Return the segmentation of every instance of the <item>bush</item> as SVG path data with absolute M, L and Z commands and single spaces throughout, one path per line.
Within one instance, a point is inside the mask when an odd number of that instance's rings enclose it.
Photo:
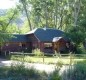
M 63 62 L 59 60 L 56 64 L 56 68 L 59 69 L 63 66 Z
M 82 54 L 86 54 L 86 49 L 85 51 L 84 47 L 79 47 L 78 49 L 77 47 L 77 52 L 75 53 Z
M 62 76 L 62 80 L 86 80 L 86 61 L 81 61 L 83 62 L 78 62 L 75 64 L 74 65 L 72 68 L 68 69 L 67 70 L 63 72 Z
M 33 68 L 25 68 L 25 66 L 21 64 L 16 65 L 18 64 L 14 65 L 10 66 L 12 67 L 0 67 L 0 80 L 61 80 L 61 77 L 59 75 L 59 70 L 57 69 L 53 72 L 49 74 L 47 74 L 47 73 L 42 71 L 42 72 L 37 70 Z
M 56 70 L 52 72 L 49 76 L 48 80 L 61 80 L 61 78 L 59 74 L 59 70 L 57 68 Z
M 14 67 L 13 65 L 10 67 L 3 67 L 5 68 L 0 67 L 0 79 L 3 80 L 3 79 L 6 80 L 4 79 L 9 80 L 47 80 L 46 77 L 47 79 L 47 74 L 45 73 L 44 75 L 44 72 L 40 72 L 37 70 L 33 68 L 25 68 L 25 66 L 21 64 L 17 65 L 17 63 Z
M 41 49 L 34 49 L 33 52 L 35 55 L 36 56 L 43 56 L 43 53 L 39 50 Z

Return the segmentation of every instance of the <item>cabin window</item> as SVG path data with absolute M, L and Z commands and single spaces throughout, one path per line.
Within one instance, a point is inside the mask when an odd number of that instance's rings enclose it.
M 47 49 L 52 48 L 52 43 L 44 43 L 44 48 Z
M 24 44 L 22 44 L 22 46 L 24 49 L 26 45 Z
M 23 43 L 19 43 L 19 45 L 20 47 L 25 48 L 26 45 Z
M 22 43 L 19 43 L 19 46 L 22 46 Z

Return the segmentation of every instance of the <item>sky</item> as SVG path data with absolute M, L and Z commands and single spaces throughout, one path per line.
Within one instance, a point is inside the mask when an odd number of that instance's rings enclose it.
M 19 1 L 17 0 L 0 0 L 0 9 L 8 9 L 16 6 L 16 3 Z

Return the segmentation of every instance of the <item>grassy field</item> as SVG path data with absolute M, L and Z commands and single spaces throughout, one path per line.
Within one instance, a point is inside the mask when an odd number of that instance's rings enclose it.
M 71 63 L 76 63 L 74 62 L 86 60 L 86 57 L 82 57 L 78 56 L 80 57 L 76 57 L 72 56 L 71 59 L 70 56 L 60 56 L 62 57 L 54 56 L 51 57 L 47 56 L 42 57 L 44 56 L 28 56 L 16 55 L 12 55 L 11 58 L 11 60 L 24 61 L 24 62 L 35 63 L 40 63 L 51 64 L 55 64 L 59 62 L 63 64 L 70 64 L 70 60 L 71 60 Z

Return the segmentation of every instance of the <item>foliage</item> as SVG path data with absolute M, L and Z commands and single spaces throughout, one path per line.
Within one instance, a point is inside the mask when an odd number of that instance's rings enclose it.
M 46 78 L 48 75 L 46 73 L 35 70 L 37 69 L 31 68 L 24 68 L 26 67 L 22 64 L 18 64 L 20 63 L 13 65 L 10 66 L 12 67 L 2 67 L 4 68 L 0 67 L 0 79 L 3 79 L 10 80 L 8 79 L 13 80 L 29 80 L 27 79 L 36 80 L 42 80 L 40 79 L 45 80 L 46 80 Z M 43 77 L 44 76 L 46 77 Z
M 12 24 L 12 22 L 17 16 L 17 10 L 15 9 L 10 9 L 12 10 L 8 10 L 6 13 L 6 15 L 2 16 L 0 16 L 0 45 L 1 45 L 11 37 L 10 31 L 12 31 L 10 30 L 12 29 L 8 30 L 9 26 L 12 26 L 9 24 Z
M 28 23 L 26 19 L 24 22 L 24 23 L 20 29 L 21 33 L 28 33 L 30 30 L 28 26 Z
M 56 69 L 61 69 L 61 67 L 62 67 L 64 63 L 60 60 L 58 60 L 56 64 Z
M 74 45 L 76 49 L 75 53 L 78 53 L 76 54 L 81 53 L 79 54 L 84 53 L 85 53 L 85 51 L 83 47 L 84 46 L 83 43 L 84 42 L 86 37 L 86 33 L 83 29 L 84 27 L 79 26 L 75 27 L 73 26 L 69 28 L 65 35 L 66 35 L 66 37 L 70 38 L 70 41 L 73 42 Z
M 75 53 L 82 54 L 86 54 L 86 50 L 83 45 L 81 45 L 77 48 L 77 52 Z
M 30 19 L 28 6 L 28 1 L 26 0 L 19 0 L 20 4 L 20 7 L 18 5 L 19 9 L 21 6 L 23 8 L 21 10 L 25 12 L 27 19 L 30 30 L 32 30 L 31 22 Z
M 77 63 L 73 65 L 73 67 L 64 71 L 62 75 L 62 79 L 65 80 L 86 80 L 86 61 L 80 61 L 82 62 L 77 62 Z
M 57 68 L 56 70 L 52 72 L 49 76 L 49 79 L 47 80 L 61 80 L 61 78 L 59 74 L 59 70 Z
M 21 31 L 17 28 L 19 27 L 14 23 L 13 24 L 8 27 L 7 26 L 7 31 L 10 33 L 21 33 L 18 31 Z
M 83 30 L 81 26 L 80 28 L 80 26 L 74 27 L 73 26 L 69 28 L 67 33 L 66 36 L 70 38 L 71 41 L 75 43 L 76 46 L 78 46 L 85 41 L 86 35 L 86 34 Z
M 27 18 L 27 20 L 29 24 L 30 29 L 31 31 L 31 28 L 39 27 L 43 27 L 47 26 L 45 27 L 55 28 L 64 29 L 62 28 L 66 26 L 65 25 L 69 24 L 69 21 L 67 21 L 71 19 L 69 19 L 71 14 L 68 12 L 72 11 L 67 8 L 69 3 L 68 4 L 68 0 L 61 1 L 59 0 L 46 0 L 48 1 L 44 0 L 39 0 L 41 1 L 37 0 L 21 0 L 19 1 L 20 3 L 18 7 L 21 11 L 25 11 Z
M 33 52 L 35 55 L 36 56 L 42 56 L 44 54 L 39 50 L 41 49 L 34 49 Z

